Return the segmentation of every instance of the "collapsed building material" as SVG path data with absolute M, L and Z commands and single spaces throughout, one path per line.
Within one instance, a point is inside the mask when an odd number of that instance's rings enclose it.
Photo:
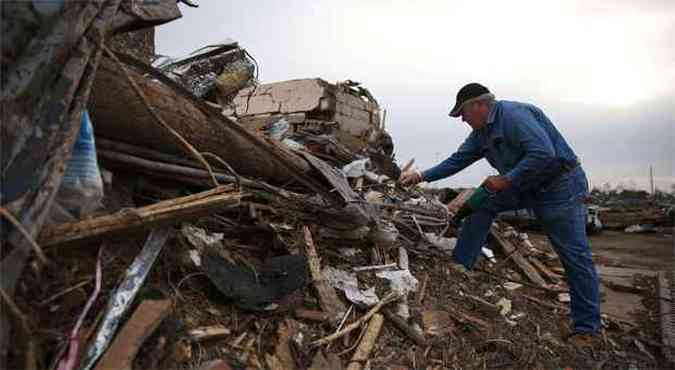
M 365 333 L 360 343 L 350 361 L 347 370 L 360 370 L 364 368 L 364 364 L 367 362 L 379 336 L 384 321 L 384 317 L 380 314 L 376 314 L 370 319 Z
M 400 298 L 400 295 L 394 292 L 390 292 L 383 298 L 364 315 L 357 320 L 349 324 L 342 329 L 332 334 L 320 339 L 311 342 L 311 346 L 319 346 L 327 344 L 336 339 L 341 337 L 354 330 L 364 323 L 370 320 L 371 317 L 379 312 L 382 307 L 396 301 Z
M 171 307 L 171 300 L 144 300 L 137 308 L 116 337 L 108 349 L 97 364 L 94 370 L 111 370 L 116 369 L 125 370 L 129 370 L 133 369 L 133 362 L 142 345 L 145 341 L 157 328 L 163 319 L 170 313 Z
M 80 121 L 98 65 L 105 36 L 114 32 L 167 22 L 180 16 L 176 3 L 152 4 L 136 4 L 132 8 L 130 0 L 110 0 L 94 2 L 3 2 L 0 14 L 3 25 L 3 39 L 0 62 L 3 104 L 0 133 L 0 140 L 3 144 L 0 155 L 1 180 L 0 193 L 1 205 L 14 214 L 31 236 L 35 237 L 41 229 L 62 179 L 64 163 L 69 157 L 80 127 Z M 20 233 L 10 228 L 0 227 L 0 243 L 8 242 L 15 247 L 0 265 L 3 272 L 2 289 L 11 296 L 31 250 L 30 246 Z M 4 314 L 0 314 L 0 368 L 5 367 L 10 324 Z M 153 7 L 153 16 L 143 17 L 138 15 Z
M 91 370 L 98 360 L 108 347 L 115 334 L 124 314 L 129 308 L 145 280 L 156 259 L 169 236 L 170 229 L 165 227 L 152 230 L 149 235 L 142 250 L 136 257 L 126 272 L 124 279 L 118 286 L 108 301 L 104 318 L 83 360 L 82 370 Z
M 335 323 L 346 313 L 346 308 L 343 303 L 339 300 L 335 291 L 328 283 L 321 269 L 320 262 L 312 236 L 308 227 L 304 225 L 303 229 L 305 241 L 305 249 L 312 278 L 314 287 L 317 292 L 322 310 L 329 316 L 331 322 Z
M 663 346 L 662 349 L 664 355 L 671 363 L 675 364 L 675 278 L 675 271 L 672 275 L 669 283 L 667 275 L 664 271 L 658 274 L 657 283 L 658 291 L 660 320 Z
M 388 309 L 382 309 L 382 314 L 397 328 L 407 336 L 416 344 L 419 346 L 425 347 L 429 344 L 427 341 L 417 328 L 415 328 L 407 323 L 402 317 Z
M 267 354 L 265 359 L 268 366 L 271 370 L 292 370 L 298 368 L 291 348 L 294 336 L 295 336 L 298 330 L 298 326 L 296 322 L 291 319 L 285 319 L 279 326 L 277 332 L 277 342 L 275 346 L 274 354 Z
M 348 301 L 359 306 L 369 307 L 377 303 L 379 299 L 375 292 L 375 288 L 374 286 L 364 290 L 359 288 L 357 276 L 354 272 L 349 272 L 331 267 L 332 266 L 326 266 L 322 271 L 323 276 L 328 282 L 331 287 L 343 291 Z
M 372 214 L 367 205 L 361 206 L 361 201 L 343 207 L 334 200 L 327 199 L 316 196 L 310 197 L 276 187 L 261 181 L 257 181 L 241 176 L 236 177 L 222 172 L 216 167 L 215 177 L 219 182 L 230 183 L 237 183 L 247 188 L 247 192 L 254 197 L 261 198 L 271 202 L 279 212 L 295 216 L 301 216 L 309 221 L 330 226 L 342 230 L 354 229 L 372 222 Z M 121 152 L 105 149 L 99 149 L 99 156 L 105 165 L 115 169 L 119 168 L 129 172 L 136 172 L 151 177 L 170 180 L 202 187 L 209 187 L 210 174 L 194 162 L 148 149 L 142 149 L 136 146 L 98 139 L 102 147 L 125 151 Z M 127 154 L 129 152 L 170 162 L 162 162 L 143 158 L 135 155 Z M 331 177 L 336 183 L 341 180 L 337 177 Z M 350 199 L 355 199 L 352 194 Z
M 189 57 L 178 60 L 171 59 L 158 61 L 154 63 L 162 72 L 178 82 L 197 96 L 214 103 L 226 106 L 242 88 L 255 83 L 255 67 L 249 54 L 234 41 L 229 41 L 222 44 L 208 46 L 191 53 Z
M 448 312 L 444 310 L 424 310 L 421 315 L 422 323 L 424 328 L 424 332 L 432 336 L 437 336 L 446 335 L 450 334 L 454 327 L 453 323 Z
M 201 101 L 185 88 L 152 68 L 126 56 L 118 55 L 123 62 L 131 65 L 129 72 L 148 99 L 151 107 L 174 130 L 186 139 L 200 152 L 211 152 L 228 161 L 238 173 L 279 183 L 288 181 L 307 172 L 309 168 L 306 163 L 286 149 L 270 141 L 265 141 L 231 121 Z M 183 151 L 174 138 L 167 136 L 163 128 L 156 125 L 148 110 L 128 86 L 124 72 L 110 60 L 106 58 L 102 62 L 94 82 L 91 105 L 91 112 L 96 125 L 96 135 L 104 138 L 140 146 L 170 154 L 181 155 Z M 144 77 L 143 73 L 150 73 L 156 80 Z
M 318 322 L 330 322 L 331 318 L 328 314 L 322 311 L 305 309 L 306 308 L 298 308 L 294 310 L 294 314 L 296 318 L 301 319 Z
M 540 271 L 550 280 L 552 284 L 557 284 L 555 283 L 559 282 L 562 277 L 562 276 L 553 272 L 537 258 L 535 257 L 531 257 L 527 259 L 531 262 L 532 266 L 533 265 Z
M 543 287 L 547 285 L 545 281 L 537 271 L 511 242 L 505 238 L 501 236 L 496 228 L 492 227 L 490 230 L 490 234 L 492 237 L 502 249 L 506 255 L 511 257 L 514 262 L 533 283 Z
M 155 204 L 135 209 L 125 209 L 113 214 L 71 223 L 50 225 L 44 229 L 40 236 L 40 240 L 43 245 L 52 246 L 60 244 L 90 241 L 113 235 L 140 231 L 159 226 L 174 224 L 189 218 L 210 213 L 238 205 L 242 196 L 237 192 L 233 192 L 233 186 L 222 186 L 215 189 L 179 198 L 159 202 Z
M 328 353 L 324 355 L 323 351 L 319 350 L 315 355 L 310 366 L 309 366 L 308 370 L 343 370 L 344 368 L 341 360 L 337 354 L 333 353 Z
M 407 296 L 409 292 L 413 292 L 417 290 L 418 281 L 411 273 L 408 268 L 409 268 L 407 252 L 404 247 L 399 247 L 399 260 L 398 265 L 401 269 L 400 270 L 386 271 L 381 271 L 376 273 L 376 277 L 385 279 L 389 281 L 389 285 L 391 290 L 400 294 L 401 298 L 396 304 L 396 314 L 400 316 L 407 321 L 410 317 L 409 307 L 407 301 Z
M 85 219 L 63 244 L 96 241 L 103 235 L 110 235 L 115 254 L 104 259 L 107 268 L 102 295 L 118 305 L 103 311 L 96 318 L 81 314 L 86 329 L 80 341 L 93 347 L 101 345 L 100 321 L 113 345 L 98 365 L 104 367 L 109 357 L 126 362 L 115 366 L 129 367 L 138 346 L 128 342 L 123 356 L 115 348 L 125 337 L 136 316 L 116 335 L 110 322 L 119 321 L 125 307 L 131 306 L 138 287 L 177 296 L 175 316 L 139 353 L 133 365 L 146 368 L 188 367 L 205 369 L 254 368 L 291 369 L 308 367 L 336 370 L 342 368 L 341 355 L 351 367 L 422 367 L 449 368 L 482 367 L 486 364 L 525 368 L 565 367 L 569 362 L 586 366 L 583 355 L 573 354 L 568 346 L 551 335 L 557 322 L 566 322 L 567 307 L 558 303 L 550 292 L 564 291 L 564 280 L 552 289 L 533 284 L 500 284 L 500 280 L 521 280 L 518 272 L 495 273 L 515 256 L 502 248 L 494 249 L 499 266 L 481 259 L 471 277 L 445 267 L 447 254 L 428 247 L 428 241 L 441 242 L 448 251 L 460 225 L 453 222 L 444 203 L 455 191 L 400 187 L 395 181 L 391 140 L 384 132 L 384 120 L 365 137 L 347 132 L 321 108 L 305 112 L 237 117 L 250 131 L 228 126 L 220 116 L 221 90 L 211 84 L 206 93 L 188 89 L 223 73 L 205 55 L 221 58 L 229 47 L 216 46 L 173 71 L 188 70 L 176 81 L 147 66 L 121 56 L 139 79 L 141 74 L 155 78 L 144 83 L 167 87 L 144 92 L 161 94 L 133 107 L 149 112 L 162 100 L 161 109 L 169 109 L 177 96 L 179 105 L 189 104 L 205 118 L 195 125 L 225 125 L 233 136 L 209 138 L 224 147 L 234 136 L 240 151 L 254 146 L 277 171 L 266 178 L 258 168 L 242 174 L 249 158 L 238 152 L 235 158 L 196 150 L 204 164 L 186 156 L 176 141 L 169 147 L 144 145 L 132 139 L 143 132 L 129 131 L 112 140 L 98 134 L 98 153 L 105 170 L 114 172 L 116 182 L 107 181 L 106 206 L 112 210 L 152 199 L 181 202 L 178 196 L 223 183 L 232 196 L 245 195 L 247 199 L 200 213 L 181 228 L 184 238 L 171 239 L 172 248 L 181 253 L 164 255 L 156 271 L 143 282 L 162 246 L 149 242 L 138 257 L 130 253 L 138 240 L 126 237 L 128 231 L 168 225 L 183 220 L 180 207 L 173 208 L 165 223 L 154 224 L 147 219 L 131 221 L 116 232 L 89 230 Z M 43 270 L 35 260 L 19 286 L 16 300 L 0 290 L 3 302 L 21 325 L 13 330 L 21 343 L 24 332 L 32 335 L 27 345 L 16 346 L 9 358 L 12 367 L 35 368 L 48 362 L 56 364 L 66 350 L 51 347 L 42 352 L 31 343 L 66 347 L 60 334 L 72 328 L 69 317 L 81 312 L 87 295 L 81 286 L 93 282 L 91 248 L 52 250 L 46 252 L 54 264 Z M 336 329 L 330 325 L 338 315 L 316 310 L 324 304 L 306 293 L 308 264 L 303 255 L 303 225 L 318 229 L 316 242 L 323 248 L 313 248 L 313 269 L 325 273 L 315 280 L 324 281 L 327 271 L 350 271 L 355 266 L 386 266 L 397 259 L 402 270 L 384 274 L 392 283 L 382 282 L 372 270 L 352 274 L 351 287 L 368 286 L 374 295 L 388 286 L 397 291 L 376 304 L 361 319 L 356 314 L 365 300 L 352 304 Z M 619 324 L 607 324 L 607 357 L 614 368 L 636 360 L 652 362 L 653 347 L 663 346 L 650 338 L 633 339 Z M 515 239 L 517 231 L 495 230 L 519 252 L 548 282 L 562 280 L 545 272 L 558 262 L 553 253 Z M 434 340 L 427 340 L 414 321 L 406 321 L 393 310 L 402 307 L 408 290 L 397 288 L 399 283 L 412 283 L 412 273 L 423 278 L 411 315 L 417 321 L 416 309 L 424 302 L 421 321 Z M 354 83 L 345 83 L 351 94 L 371 103 L 376 101 Z M 2 262 L 18 278 L 16 246 Z M 339 169 L 356 161 L 361 168 L 348 180 Z M 141 207 L 102 217 L 110 221 L 126 212 L 133 218 Z M 253 132 L 252 118 L 266 121 L 264 131 Z M 399 330 L 382 331 L 382 315 Z M 249 311 L 276 308 L 275 300 L 286 293 L 273 314 Z M 533 289 L 547 291 L 542 298 L 526 299 Z M 40 330 L 32 330 L 29 313 L 41 324 Z M 501 350 L 496 344 L 516 345 L 519 350 Z M 378 319 L 381 340 L 370 329 Z M 8 205 L 12 215 L 24 222 L 22 215 Z M 234 70 L 231 87 L 242 81 Z M 344 305 L 343 296 L 332 293 L 337 303 Z M 392 297 L 399 307 L 384 307 Z M 292 311 L 301 322 L 285 319 Z M 317 350 L 311 343 L 331 343 Z M 303 91 L 290 91 L 288 96 L 299 97 Z M 168 144 L 172 138 L 167 135 L 158 139 Z M 120 240 L 132 249 L 118 248 Z M 35 301 L 45 304 L 24 309 Z M 42 2 L 31 2 L 34 7 L 47 6 Z M 125 279 L 116 291 L 115 280 Z M 538 260 L 547 255 L 547 266 Z M 217 136 L 224 131 L 206 131 Z M 270 341 L 276 331 L 278 342 Z M 7 270 L 3 269 L 3 288 Z M 204 193 L 193 195 L 203 200 Z
M 367 147 L 369 135 L 383 130 L 380 123 L 380 107 L 369 92 L 357 84 L 350 82 L 331 84 L 321 79 L 300 79 L 256 86 L 242 90 L 234 99 L 235 108 L 232 112 L 244 126 L 259 127 L 270 117 L 288 117 L 293 127 L 292 131 L 298 130 L 308 123 L 322 124 L 326 134 L 336 135 L 338 140 L 356 152 Z M 389 154 L 393 153 L 393 146 L 385 151 Z
M 190 330 L 187 335 L 188 339 L 194 342 L 199 342 L 217 339 L 220 339 L 231 334 L 231 330 L 221 325 L 214 325 L 216 326 L 202 327 Z

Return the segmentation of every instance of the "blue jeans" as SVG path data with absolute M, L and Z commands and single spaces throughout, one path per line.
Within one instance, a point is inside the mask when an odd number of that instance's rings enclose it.
M 582 201 L 588 190 L 587 178 L 581 167 L 577 167 L 541 189 L 524 193 L 518 193 L 514 191 L 503 191 L 498 193 L 484 206 L 476 210 L 464 220 L 456 248 L 453 255 L 454 259 L 468 269 L 472 268 L 481 252 L 481 247 L 485 244 L 489 231 L 494 219 L 499 212 L 525 208 L 531 208 L 560 258 L 570 290 L 571 306 L 571 317 L 577 332 L 586 333 L 597 333 L 601 325 L 599 297 L 599 282 L 596 270 L 591 257 L 591 250 L 586 234 L 586 209 Z

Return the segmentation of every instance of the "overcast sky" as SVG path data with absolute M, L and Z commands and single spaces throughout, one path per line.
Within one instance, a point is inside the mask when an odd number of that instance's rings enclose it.
M 467 125 L 446 115 L 458 89 L 468 82 L 477 81 L 487 86 L 501 99 L 530 102 L 541 107 L 554 122 L 580 157 L 593 186 L 608 183 L 647 187 L 650 164 L 654 167 L 657 186 L 668 190 L 675 180 L 675 113 L 675 0 L 499 1 L 390 1 L 380 0 L 304 1 L 282 0 L 232 1 L 200 0 L 198 9 L 182 7 L 183 18 L 158 28 L 156 36 L 157 53 L 179 57 L 205 45 L 217 43 L 228 38 L 236 40 L 256 58 L 260 66 L 260 78 L 263 83 L 297 78 L 320 77 L 332 82 L 347 79 L 363 82 L 387 110 L 387 128 L 393 137 L 399 164 L 415 157 L 418 168 L 426 169 L 451 154 L 470 132 Z M 453 186 L 475 185 L 495 171 L 483 161 L 439 184 Z

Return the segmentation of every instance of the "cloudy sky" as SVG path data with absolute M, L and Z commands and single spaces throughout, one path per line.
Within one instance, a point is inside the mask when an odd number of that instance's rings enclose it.
M 668 190 L 675 180 L 675 112 L 675 0 L 633 1 L 629 0 L 489 1 L 420 0 L 416 1 L 378 0 L 306 1 L 284 0 L 230 1 L 200 0 L 198 9 L 183 7 L 183 18 L 157 28 L 157 53 L 179 57 L 205 45 L 217 43 L 229 38 L 239 41 L 259 62 L 261 82 L 271 82 L 297 78 L 320 77 L 330 81 L 349 79 L 363 82 L 387 110 L 387 128 L 394 138 L 397 158 L 401 163 L 415 157 L 418 168 L 425 169 L 451 154 L 471 130 L 458 119 L 451 119 L 446 115 L 457 91 L 465 83 L 475 81 L 485 84 L 501 99 L 524 101 L 540 106 L 556 124 L 580 157 L 593 187 L 608 182 L 618 185 L 647 187 L 650 164 L 654 169 L 657 186 Z M 482 161 L 440 184 L 454 186 L 474 185 L 495 171 Z

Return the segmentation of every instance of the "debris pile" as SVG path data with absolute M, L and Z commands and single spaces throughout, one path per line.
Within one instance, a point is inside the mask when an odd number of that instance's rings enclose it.
M 645 191 L 637 190 L 629 190 L 593 189 L 590 196 L 590 200 L 595 205 L 603 224 L 604 228 L 622 230 L 629 232 L 657 232 L 672 229 L 675 218 L 675 194 L 670 194 L 657 190 L 651 194 Z
M 3 97 L 8 99 L 1 139 L 11 145 L 2 149 L 2 304 L 0 332 L 0 368 L 105 369 L 109 368 L 190 369 L 267 368 L 271 369 L 462 368 L 508 367 L 526 368 L 654 366 L 661 358 L 661 336 L 605 314 L 605 335 L 592 352 L 566 344 L 568 297 L 561 264 L 549 246 L 529 240 L 527 235 L 504 223 L 494 224 L 477 269 L 469 273 L 448 268 L 459 227 L 451 216 L 472 191 L 436 193 L 419 187 L 403 188 L 396 181 L 400 172 L 378 103 L 368 90 L 353 81 L 332 84 L 316 78 L 257 86 L 255 61 L 236 42 L 217 45 L 186 59 L 169 61 L 156 67 L 88 40 L 169 21 L 180 15 L 174 2 L 150 5 L 112 0 L 96 2 L 70 2 L 46 15 L 75 42 L 77 53 L 50 40 L 50 33 L 30 34 L 34 20 L 29 16 L 12 18 L 18 37 L 60 48 L 66 59 L 36 50 L 3 50 Z M 63 173 L 88 110 L 94 127 L 96 156 L 102 169 L 103 207 L 69 214 L 74 218 L 64 221 L 51 217 Z M 30 2 L 3 5 L 3 22 L 10 6 L 21 16 L 35 11 Z M 63 73 L 38 73 L 43 64 Z M 30 62 L 19 66 L 18 54 Z

